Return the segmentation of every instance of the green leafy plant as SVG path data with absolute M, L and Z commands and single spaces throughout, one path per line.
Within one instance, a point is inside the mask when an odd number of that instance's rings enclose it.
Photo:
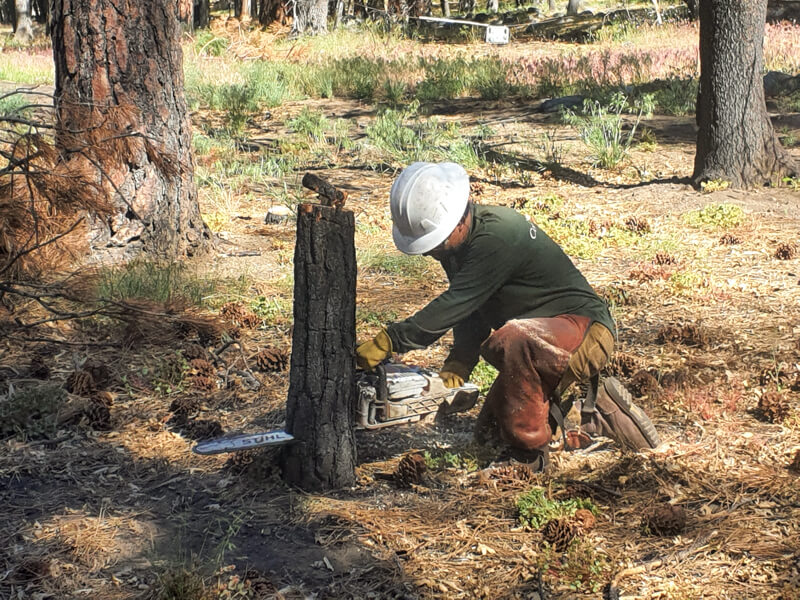
M 217 36 L 209 30 L 202 30 L 197 35 L 194 46 L 195 50 L 198 55 L 206 55 L 218 57 L 223 55 L 230 45 L 230 41 L 226 38 Z
M 541 528 L 547 522 L 555 518 L 573 516 L 578 509 L 588 509 L 595 515 L 599 514 L 596 506 L 590 499 L 582 498 L 571 498 L 560 500 L 550 498 L 547 490 L 540 487 L 534 487 L 518 497 L 516 504 L 518 512 L 518 517 L 521 524 L 537 529 Z
M 9 388 L 5 395 L 0 396 L 0 440 L 15 435 L 21 435 L 26 439 L 49 438 L 55 435 L 58 425 L 58 411 L 66 399 L 66 391 L 56 384 L 47 383 L 27 387 Z
M 498 371 L 493 366 L 483 360 L 480 360 L 471 373 L 469 380 L 480 388 L 480 394 L 485 395 L 488 391 L 496 378 Z
M 292 305 L 290 301 L 279 296 L 275 296 L 269 297 L 260 295 L 250 302 L 250 309 L 264 321 L 268 325 L 284 324 L 290 322 L 292 318 Z
M 565 121 L 577 129 L 582 140 L 592 152 L 590 156 L 594 166 L 612 168 L 621 162 L 627 155 L 634 141 L 637 128 L 642 118 L 652 113 L 653 107 L 652 95 L 645 95 L 631 106 L 623 93 L 614 93 L 606 106 L 595 100 L 586 100 L 582 114 L 567 110 L 564 114 Z M 626 132 L 624 113 L 630 110 L 634 112 L 633 122 Z
M 697 228 L 726 229 L 741 226 L 745 220 L 745 214 L 742 208 L 736 205 L 727 203 L 713 204 L 707 205 L 701 209 L 695 210 L 684 215 L 684 222 L 689 225 Z
M 478 459 L 470 454 L 466 453 L 454 452 L 447 450 L 432 453 L 428 451 L 423 452 L 426 465 L 431 471 L 442 470 L 449 468 L 458 469 L 463 469 L 471 472 L 475 471 L 479 468 Z

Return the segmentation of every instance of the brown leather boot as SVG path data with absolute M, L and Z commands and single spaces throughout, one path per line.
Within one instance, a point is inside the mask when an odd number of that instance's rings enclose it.
M 621 445 L 636 450 L 647 448 L 656 448 L 660 443 L 659 436 L 652 422 L 642 409 L 633 403 L 631 395 L 619 380 L 613 377 L 604 378 L 599 386 L 595 403 L 595 410 L 588 412 L 582 412 L 581 429 L 590 434 L 597 434 L 612 438 Z

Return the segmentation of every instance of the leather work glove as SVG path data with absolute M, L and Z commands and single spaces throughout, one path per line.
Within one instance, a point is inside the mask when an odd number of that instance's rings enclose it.
M 454 388 L 463 386 L 465 380 L 469 375 L 469 370 L 463 365 L 457 361 L 452 360 L 450 361 L 446 361 L 439 373 L 440 377 L 447 388 Z
M 358 366 L 364 370 L 371 371 L 384 360 L 392 355 L 392 343 L 386 329 L 382 329 L 372 340 L 359 344 L 356 349 L 356 361 Z

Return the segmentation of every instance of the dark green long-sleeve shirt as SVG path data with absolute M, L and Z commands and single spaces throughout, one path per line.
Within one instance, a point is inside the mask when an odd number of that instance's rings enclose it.
M 454 333 L 454 345 L 448 360 L 456 360 L 470 370 L 479 360 L 480 345 L 490 334 L 511 319 L 547 317 L 569 314 L 586 316 L 605 325 L 614 333 L 615 326 L 606 304 L 597 294 L 562 249 L 537 226 L 512 209 L 504 207 L 474 205 L 472 226 L 467 239 L 458 249 L 441 261 L 450 282 L 449 288 L 412 317 L 386 327 L 395 351 L 402 352 L 427 347 L 452 328 Z

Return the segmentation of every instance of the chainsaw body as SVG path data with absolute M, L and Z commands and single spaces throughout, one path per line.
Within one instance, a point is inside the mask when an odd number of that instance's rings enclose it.
M 473 384 L 467 383 L 458 388 L 447 388 L 438 374 L 420 367 L 398 363 L 387 363 L 378 366 L 374 372 L 362 372 L 357 381 L 357 393 L 356 428 L 373 429 L 417 421 L 429 414 L 440 412 L 447 414 L 468 410 L 474 406 L 479 396 L 479 388 Z

